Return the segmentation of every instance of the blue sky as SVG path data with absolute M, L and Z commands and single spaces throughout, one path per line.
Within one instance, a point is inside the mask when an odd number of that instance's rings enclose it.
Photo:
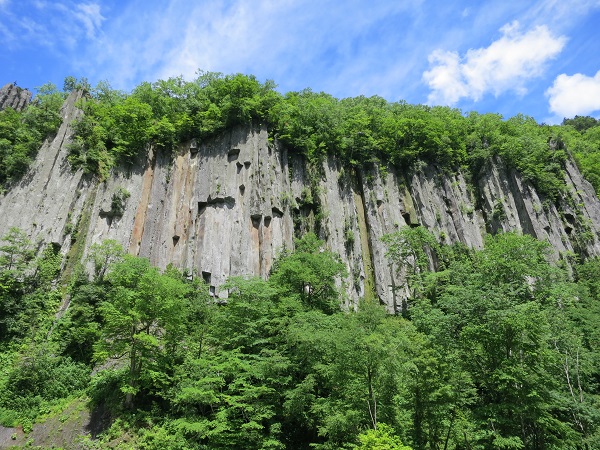
M 584 115 L 600 116 L 600 0 L 493 0 L 489 1 L 405 0 L 108 0 L 0 0 L 0 84 L 12 81 L 31 89 L 51 81 L 61 87 L 65 76 L 87 77 L 92 84 L 105 79 L 115 88 L 128 91 L 141 82 L 182 75 L 187 79 L 193 78 L 197 70 L 253 74 L 261 80 L 273 79 L 281 92 L 309 88 L 339 97 L 380 95 L 390 101 L 449 105 L 465 111 L 497 112 L 508 118 L 519 113 L 533 116 L 538 122 L 559 123 L 565 117 Z

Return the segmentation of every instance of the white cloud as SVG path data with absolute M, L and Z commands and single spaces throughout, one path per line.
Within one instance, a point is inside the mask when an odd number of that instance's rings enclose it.
M 463 79 L 462 71 L 459 54 L 455 52 L 436 50 L 428 56 L 430 64 L 434 66 L 431 70 L 424 73 L 423 77 L 428 83 L 433 92 L 429 97 L 429 102 L 434 101 L 439 97 L 443 98 L 442 103 L 454 104 L 463 97 L 469 96 L 468 86 Z
M 549 24 L 553 27 L 563 27 L 578 20 L 582 16 L 588 14 L 591 10 L 600 7 L 600 0 L 571 0 L 567 1 L 561 0 L 540 0 L 529 8 L 524 16 L 525 20 L 537 21 L 541 23 Z
M 576 115 L 586 115 L 600 110 L 600 72 L 599 70 L 593 78 L 579 73 L 571 76 L 564 74 L 559 75 L 555 80 L 552 86 L 545 92 L 549 99 L 549 108 L 551 112 L 563 117 L 572 117 Z
M 324 5 L 318 17 L 309 2 L 279 2 L 268 0 L 258 0 L 251 4 L 241 1 L 233 2 L 227 10 L 212 2 L 190 12 L 191 19 L 187 24 L 181 40 L 165 55 L 159 55 L 164 63 L 161 76 L 180 73 L 190 76 L 198 68 L 228 72 L 245 71 L 250 67 L 261 66 L 276 74 L 285 65 L 304 65 L 309 67 L 322 58 L 321 53 L 327 48 L 345 57 L 349 51 L 350 42 L 354 36 L 348 31 L 352 26 L 358 34 L 362 28 L 379 19 L 393 8 L 387 7 L 372 8 L 351 24 L 344 19 L 343 10 L 335 4 Z M 352 9 L 351 5 L 345 4 L 347 8 Z
M 31 44 L 54 49 L 73 49 L 87 39 L 94 40 L 100 33 L 101 26 L 104 19 L 98 2 L 76 3 L 72 0 L 50 2 L 43 0 L 34 0 L 30 2 L 26 1 L 16 4 L 11 3 L 6 9 L 6 23 L 0 26 L 0 43 L 22 48 L 30 46 Z M 0 8 L 9 4 L 9 0 L 0 0 Z
M 480 100 L 485 94 L 492 93 L 496 96 L 508 91 L 513 91 L 520 95 L 526 93 L 526 82 L 530 79 L 540 76 L 544 71 L 547 62 L 558 55 L 566 43 L 565 36 L 554 36 L 546 26 L 538 26 L 525 33 L 520 32 L 518 21 L 501 27 L 502 36 L 488 47 L 468 50 L 465 56 L 461 58 L 458 53 L 440 50 L 436 50 L 429 55 L 430 70 L 424 72 L 423 78 L 432 90 L 427 99 L 431 103 L 455 104 L 462 98 L 469 98 L 476 101 Z
M 399 84 L 395 69 L 383 65 L 394 66 L 394 59 L 386 57 L 386 51 L 397 48 L 398 36 L 405 37 L 394 27 L 397 36 L 388 36 L 391 19 L 410 17 L 422 2 L 413 0 L 390 1 L 386 0 L 370 0 L 367 8 L 364 0 L 350 0 L 346 2 L 323 0 L 319 5 L 309 0 L 234 0 L 226 3 L 220 0 L 206 0 L 200 4 L 178 0 L 170 0 L 162 8 L 148 7 L 140 15 L 141 1 L 133 1 L 118 15 L 103 22 L 102 38 L 87 49 L 88 55 L 80 60 L 85 72 L 93 72 L 92 78 L 110 78 L 117 87 L 126 89 L 144 79 L 149 81 L 180 75 L 190 79 L 198 69 L 228 73 L 252 73 L 261 78 L 270 78 L 286 85 L 285 89 L 311 86 L 316 90 L 326 90 L 335 95 L 352 85 L 351 92 L 357 92 L 367 76 L 389 74 L 388 83 Z M 382 90 L 380 85 L 373 84 L 372 91 Z
M 83 4 L 78 4 L 73 14 L 84 26 L 86 30 L 86 34 L 88 38 L 94 38 L 97 32 L 101 27 L 102 22 L 104 19 L 100 11 L 100 6 L 95 3 L 85 3 Z

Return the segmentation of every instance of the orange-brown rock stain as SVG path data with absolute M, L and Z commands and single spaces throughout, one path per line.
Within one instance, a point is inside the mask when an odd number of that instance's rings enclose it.
M 148 165 L 143 175 L 142 186 L 142 191 L 136 214 L 132 231 L 129 249 L 129 253 L 135 255 L 139 255 L 139 251 L 142 239 L 147 210 L 149 205 L 154 177 L 154 170 L 155 158 L 154 149 L 151 147 L 148 161 Z

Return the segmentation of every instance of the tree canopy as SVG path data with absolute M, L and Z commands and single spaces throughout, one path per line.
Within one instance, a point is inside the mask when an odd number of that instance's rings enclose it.
M 236 277 L 227 282 L 228 300 L 216 302 L 201 277 L 185 275 L 171 267 L 161 272 L 142 258 L 126 255 L 113 240 L 94 247 L 89 258 L 89 274 L 83 266 L 76 269 L 67 286 L 57 285 L 61 257 L 51 245 L 36 259 L 31 252 L 31 244 L 17 228 L 6 235 L 0 248 L 1 311 L 0 324 L 0 422 L 31 429 L 33 422 L 87 394 L 91 408 L 105 412 L 110 426 L 91 446 L 127 448 L 113 438 L 126 435 L 132 448 L 247 449 L 529 449 L 598 448 L 600 419 L 598 305 L 600 264 L 595 258 L 568 270 L 547 261 L 547 244 L 512 232 L 488 238 L 482 250 L 445 246 L 421 228 L 406 228 L 387 238 L 391 258 L 408 276 L 409 307 L 404 316 L 391 315 L 373 300 L 365 300 L 345 311 L 336 278 L 344 271 L 336 256 L 324 250 L 324 243 L 308 233 L 278 259 L 269 279 Z M 62 317 L 54 316 L 64 294 L 71 303 Z
M 129 94 L 111 89 L 106 82 L 89 89 L 90 97 L 81 105 L 86 114 L 75 124 L 76 138 L 70 147 L 70 162 L 104 178 L 116 164 L 130 163 L 150 145 L 171 151 L 179 143 L 193 138 L 207 139 L 235 126 L 266 126 L 273 138 L 312 161 L 323 159 L 328 154 L 334 154 L 346 164 L 360 166 L 377 162 L 382 166 L 391 165 L 412 169 L 420 161 L 437 165 L 445 171 L 466 170 L 476 177 L 483 162 L 494 156 L 500 156 L 508 165 L 517 169 L 544 194 L 555 200 L 564 189 L 563 165 L 569 151 L 575 156 L 582 170 L 595 187 L 599 187 L 595 159 L 600 150 L 593 130 L 599 130 L 593 118 L 575 118 L 554 126 L 536 123 L 533 118 L 521 115 L 506 119 L 497 114 L 464 113 L 457 109 L 438 106 L 412 105 L 402 101 L 392 103 L 378 96 L 338 99 L 328 94 L 307 89 L 281 95 L 272 81 L 260 82 L 253 76 L 200 72 L 197 78 L 187 82 L 181 77 L 141 84 Z

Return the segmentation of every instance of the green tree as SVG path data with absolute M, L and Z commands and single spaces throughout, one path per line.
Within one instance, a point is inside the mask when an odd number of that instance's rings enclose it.
M 320 160 L 329 152 L 335 152 L 340 146 L 340 141 L 342 137 L 342 130 L 340 126 L 342 117 L 339 111 L 338 100 L 326 93 L 313 93 L 309 88 L 299 92 L 292 92 L 287 94 L 282 102 L 275 103 L 270 112 L 270 121 L 275 124 L 278 139 L 306 156 L 311 160 Z
M 102 280 L 107 271 L 112 264 L 122 261 L 125 253 L 121 245 L 116 240 L 105 240 L 101 243 L 93 244 L 90 248 L 88 259 L 93 263 L 94 269 L 93 275 L 97 280 Z
M 544 448 L 574 439 L 572 418 L 566 419 L 556 407 L 555 400 L 564 387 L 554 369 L 558 354 L 553 342 L 549 317 L 554 314 L 549 287 L 560 281 L 560 273 L 547 262 L 547 245 L 528 236 L 506 233 L 487 239 L 485 248 L 472 254 L 471 259 L 451 263 L 449 267 L 450 279 L 442 294 L 438 297 L 434 308 L 442 311 L 435 313 L 440 342 L 454 342 L 463 368 L 467 372 L 478 392 L 475 402 L 471 408 L 477 433 L 470 435 L 487 448 Z M 422 323 L 428 321 L 424 313 L 417 315 Z
M 580 132 L 584 132 L 589 129 L 595 127 L 599 124 L 598 120 L 590 116 L 579 116 L 577 115 L 571 119 L 565 118 L 563 119 L 562 124 L 564 126 L 571 126 Z
M 377 429 L 368 430 L 360 434 L 358 438 L 361 444 L 355 447 L 358 450 L 411 450 L 411 447 L 403 445 L 400 439 L 394 435 L 392 428 L 383 423 L 380 423 Z
M 170 356 L 174 354 L 185 333 L 189 286 L 177 279 L 160 273 L 157 269 L 150 266 L 148 260 L 126 255 L 121 262 L 113 264 L 106 278 L 109 285 L 108 298 L 99 307 L 103 323 L 101 330 L 101 337 L 94 347 L 95 358 L 99 361 L 127 356 L 128 374 L 126 382 L 121 388 L 126 395 L 126 406 L 133 406 L 134 396 L 142 391 L 152 393 L 168 384 Z
M 29 304 L 34 285 L 34 280 L 32 276 L 34 269 L 34 255 L 33 245 L 26 234 L 18 228 L 13 227 L 2 238 L 2 243 L 0 247 L 0 340 L 8 340 L 9 337 L 22 336 L 27 332 L 26 323 L 31 321 L 27 319 L 37 315 L 38 309 L 34 302 Z
M 2 237 L 2 242 L 6 243 L 0 246 L 0 269 L 4 271 L 15 271 L 22 274 L 32 260 L 34 256 L 33 244 L 29 239 L 26 233 L 16 227 L 11 227 L 7 234 Z
M 318 239 L 314 233 L 309 233 L 295 241 L 296 249 L 292 252 L 284 253 L 275 264 L 270 278 L 273 285 L 277 287 L 281 296 L 296 297 L 309 307 L 317 308 L 330 313 L 339 310 L 340 300 L 340 295 L 336 286 L 336 279 L 344 275 L 345 267 L 338 257 L 324 249 L 324 243 Z
M 9 107 L 0 112 L 0 185 L 4 186 L 11 182 L 16 180 L 26 172 L 31 161 L 35 157 L 45 138 L 56 132 L 62 121 L 60 110 L 65 97 L 63 93 L 57 91 L 54 85 L 49 84 L 38 88 L 38 93 L 34 100 L 25 110 L 18 112 Z
M 283 448 L 281 441 L 281 397 L 289 380 L 289 362 L 281 350 L 281 335 L 286 319 L 276 299 L 276 291 L 265 280 L 235 278 L 227 284 L 230 294 L 226 305 L 218 307 L 214 305 L 209 321 L 202 326 L 204 331 L 195 342 L 189 342 L 183 364 L 178 368 L 173 400 L 180 417 L 177 422 L 179 428 L 190 441 L 203 444 L 211 448 L 238 448 L 242 449 Z
M 302 312 L 295 315 L 286 332 L 289 354 L 295 373 L 294 382 L 285 394 L 284 411 L 288 421 L 283 425 L 286 432 L 289 426 L 314 446 L 322 449 L 345 448 L 355 441 L 360 432 L 366 428 L 378 429 L 380 422 L 392 424 L 403 440 L 411 437 L 410 412 L 411 402 L 400 400 L 408 397 L 408 380 L 413 378 L 411 359 L 416 350 L 412 343 L 421 339 L 412 325 L 404 319 L 388 315 L 382 306 L 371 303 L 362 303 L 356 312 L 327 315 L 317 310 Z M 303 442 L 299 436 L 295 442 Z
M 75 77 L 71 76 L 67 76 L 64 80 L 63 89 L 64 92 L 70 92 L 76 89 L 76 87 L 77 81 Z
M 431 277 L 431 273 L 435 271 L 443 261 L 441 256 L 441 248 L 434 235 L 423 227 L 412 227 L 406 226 L 394 233 L 384 236 L 382 240 L 387 246 L 388 250 L 387 255 L 395 265 L 396 270 L 404 274 L 408 293 L 410 298 L 417 298 L 423 294 Z
M 80 278 L 70 289 L 70 300 L 69 307 L 54 331 L 54 339 L 61 344 L 62 354 L 71 358 L 75 361 L 91 365 L 93 361 L 94 345 L 101 336 L 102 317 L 99 308 L 100 304 L 106 300 L 106 286 L 102 283 L 87 281 L 87 274 L 83 274 L 85 279 Z

